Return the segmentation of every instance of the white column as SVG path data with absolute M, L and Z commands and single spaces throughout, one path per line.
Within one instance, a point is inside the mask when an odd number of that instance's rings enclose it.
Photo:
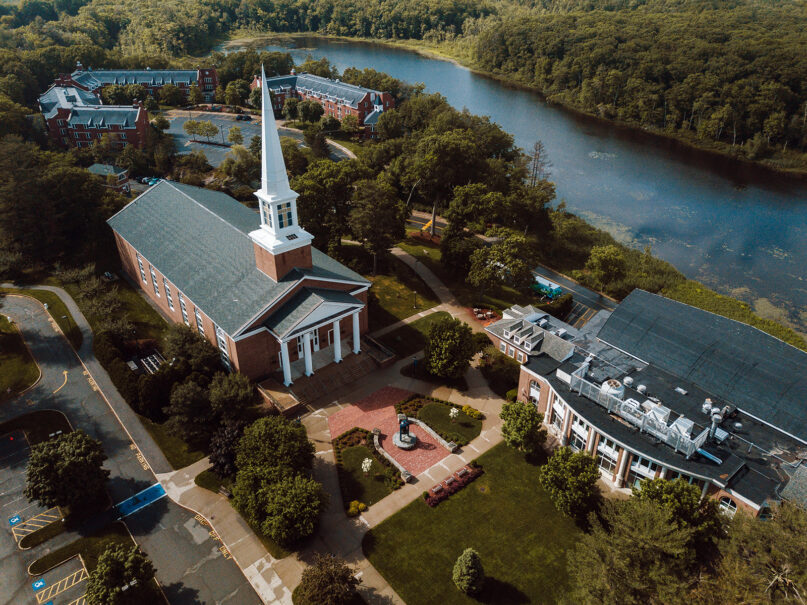
M 572 415 L 571 408 L 567 408 L 566 410 L 561 436 L 560 438 L 561 446 L 566 446 L 568 443 L 568 435 L 569 429 L 571 422 L 571 417 Z
M 705 481 L 704 484 L 701 495 L 701 499 L 702 501 L 705 497 L 706 499 L 708 489 L 711 484 L 711 482 L 709 481 Z
M 627 463 L 629 457 L 629 453 L 626 449 L 622 449 L 622 457 L 618 468 L 616 480 L 616 486 L 621 489 L 624 485 L 625 479 L 625 471 Z
M 359 317 L 360 309 L 352 315 L 353 323 L 353 353 L 357 355 L 360 351 L 360 336 Z
M 342 360 L 341 345 L 340 320 L 333 321 L 333 336 L 334 358 L 334 362 L 338 363 Z
M 667 467 L 662 467 L 659 473 L 658 478 L 662 478 L 660 479 L 666 478 L 667 471 L 668 471 Z
M 290 363 L 289 359 L 288 346 L 288 341 L 281 341 L 281 357 L 282 367 L 284 378 L 284 385 L 289 387 L 292 383 Z
M 311 376 L 313 373 L 312 361 L 311 344 L 311 333 L 307 331 L 304 335 L 304 350 L 305 372 L 306 376 Z

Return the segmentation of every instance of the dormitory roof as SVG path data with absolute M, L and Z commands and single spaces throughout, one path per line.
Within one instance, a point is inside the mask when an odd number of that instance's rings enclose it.
M 101 105 L 101 100 L 92 93 L 73 86 L 66 87 L 54 85 L 44 93 L 38 99 L 41 111 L 46 119 L 50 119 L 55 116 L 59 108 L 69 109 L 76 105 L 89 106 L 96 106 Z
M 67 121 L 69 126 L 82 125 L 90 128 L 107 127 L 111 125 L 116 125 L 125 128 L 134 128 L 135 126 L 140 108 L 129 106 L 73 106 Z
M 110 226 L 185 295 L 230 336 L 235 336 L 271 304 L 305 277 L 343 280 L 362 286 L 370 285 L 366 279 L 312 247 L 312 269 L 294 269 L 277 283 L 257 268 L 252 240 L 248 234 L 260 226 L 259 215 L 224 193 L 169 181 L 162 181 L 141 195 L 108 220 Z
M 745 413 L 807 442 L 807 414 L 804 409 L 807 398 L 807 354 L 792 346 L 751 326 L 641 290 L 634 290 L 616 309 L 600 330 L 599 339 L 646 362 L 657 366 L 731 402 Z
M 198 70 L 82 70 L 75 70 L 70 76 L 74 81 L 92 90 L 107 84 L 116 84 L 120 85 L 137 84 L 156 86 L 161 86 L 165 84 L 177 84 L 181 82 L 190 85 L 198 82 Z
M 380 92 L 340 81 L 304 73 L 297 75 L 277 76 L 266 79 L 267 87 L 272 91 L 279 91 L 295 89 L 299 92 L 313 93 L 324 99 L 348 105 L 353 108 L 357 108 L 360 101 L 368 94 L 381 96 Z

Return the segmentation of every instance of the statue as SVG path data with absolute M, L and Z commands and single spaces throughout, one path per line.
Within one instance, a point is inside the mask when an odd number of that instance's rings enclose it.
M 410 450 L 416 446 L 417 442 L 417 437 L 409 431 L 410 421 L 404 414 L 398 414 L 399 426 L 399 431 L 393 435 L 393 444 L 401 449 Z
M 399 434 L 402 436 L 409 436 L 409 422 L 408 418 L 404 417 L 399 424 Z

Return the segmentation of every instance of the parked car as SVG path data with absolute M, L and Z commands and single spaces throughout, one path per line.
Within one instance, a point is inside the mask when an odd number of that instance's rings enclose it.
M 149 179 L 148 184 L 150 186 L 152 186 L 158 183 L 161 179 L 159 177 L 156 177 Z
M 239 121 L 251 121 L 251 115 L 241 114 L 236 116 L 236 120 Z

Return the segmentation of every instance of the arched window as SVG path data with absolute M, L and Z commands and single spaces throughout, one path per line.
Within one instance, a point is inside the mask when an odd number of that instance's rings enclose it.
M 720 499 L 719 503 L 719 507 L 721 511 L 731 517 L 733 517 L 737 510 L 737 504 L 729 497 L 725 496 Z

